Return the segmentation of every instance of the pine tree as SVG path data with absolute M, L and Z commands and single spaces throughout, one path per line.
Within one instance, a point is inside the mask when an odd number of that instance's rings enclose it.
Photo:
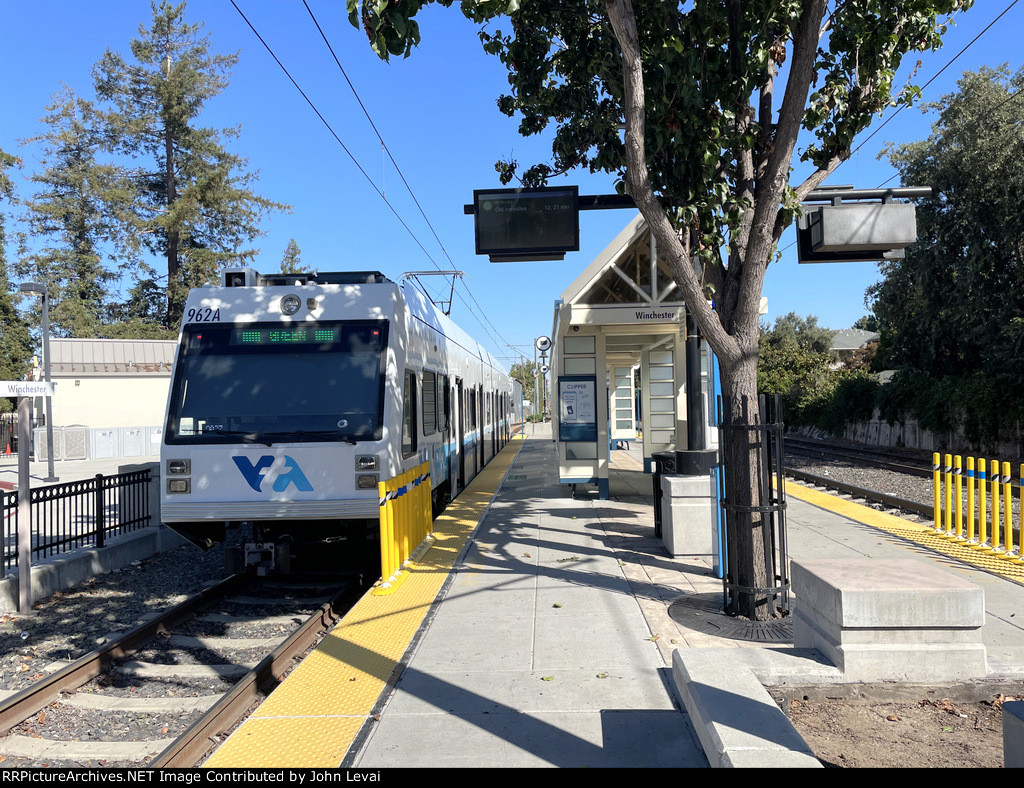
M 26 202 L 28 223 L 34 237 L 45 239 L 44 248 L 20 261 L 18 273 L 34 280 L 46 283 L 49 289 L 51 329 L 57 336 L 96 337 L 107 317 L 106 294 L 114 274 L 106 268 L 101 258 L 101 246 L 116 236 L 116 227 L 107 210 L 112 195 L 121 193 L 115 168 L 97 161 L 100 144 L 95 126 L 95 113 L 90 103 L 76 96 L 70 88 L 65 87 L 46 108 L 42 121 L 48 128 L 44 133 L 23 143 L 41 143 L 43 171 L 30 177 L 39 190 Z
M 293 237 L 289 242 L 284 253 L 281 264 L 281 273 L 286 274 L 291 274 L 314 273 L 316 272 L 302 265 L 301 260 L 301 251 Z
M 108 49 L 93 70 L 97 95 L 108 107 L 102 114 L 110 151 L 132 159 L 135 189 L 117 204 L 136 242 L 132 258 L 138 265 L 147 253 L 161 258 L 167 270 L 143 283 L 150 290 L 166 277 L 167 301 L 161 324 L 170 329 L 179 326 L 188 289 L 214 280 L 220 268 L 252 256 L 257 251 L 246 246 L 262 233 L 259 224 L 266 212 L 291 209 L 256 195 L 250 188 L 258 174 L 244 170 L 248 161 L 227 151 L 222 141 L 238 137 L 238 128 L 219 130 L 199 126 L 197 121 L 205 103 L 225 90 L 237 55 L 211 54 L 209 35 L 202 33 L 203 25 L 184 22 L 185 2 L 174 5 L 164 0 L 158 4 L 151 2 L 152 22 L 148 29 L 140 25 L 139 37 L 130 42 L 134 63 Z
M 32 345 L 28 326 L 16 310 L 12 293 L 13 289 L 7 275 L 6 249 L 7 245 L 6 214 L 0 210 L 0 380 L 21 380 L 27 370 L 32 352 Z M 0 203 L 10 204 L 14 198 L 14 185 L 8 171 L 20 163 L 17 158 L 0 150 Z M 0 412 L 12 410 L 11 400 L 0 397 Z

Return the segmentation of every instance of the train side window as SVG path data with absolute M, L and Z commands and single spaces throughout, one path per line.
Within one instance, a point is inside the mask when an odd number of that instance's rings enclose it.
M 423 370 L 422 393 L 423 435 L 429 435 L 437 431 L 437 378 L 435 372 L 428 370 Z
M 403 456 L 408 457 L 415 453 L 417 449 L 416 398 L 416 378 L 414 372 L 407 372 L 405 377 L 404 394 L 404 406 L 402 440 L 402 448 Z

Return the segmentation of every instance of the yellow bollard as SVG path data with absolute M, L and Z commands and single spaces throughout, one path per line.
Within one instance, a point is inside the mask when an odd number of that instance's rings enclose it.
M 1018 552 L 1017 562 L 1024 563 L 1024 541 L 1020 541 L 1022 539 L 1024 539 L 1024 464 L 1021 463 L 1019 473 L 1019 499 L 1020 507 L 1019 538 L 1019 544 L 1021 547 Z
M 955 499 L 955 511 L 954 532 L 951 537 L 958 541 L 964 541 L 963 530 L 962 476 L 962 458 L 958 454 L 954 459 Z
M 378 484 L 379 495 L 382 502 L 379 507 L 380 518 L 381 558 L 381 581 L 387 583 L 393 572 L 392 552 L 393 548 L 393 530 L 391 518 L 391 503 L 388 497 L 390 491 L 390 480 L 386 480 Z
M 404 488 L 406 483 L 407 474 L 403 472 L 398 475 L 395 501 L 396 527 L 396 553 L 397 565 L 400 567 L 404 564 L 405 556 L 404 550 L 406 517 L 405 512 L 407 499 Z
M 973 546 L 977 544 L 975 529 L 975 469 L 973 456 L 966 459 L 967 491 L 967 511 L 968 515 L 967 530 L 967 544 Z
M 941 533 L 941 486 L 940 471 L 941 469 L 939 452 L 933 453 L 933 531 L 936 533 Z
M 1016 560 L 1019 554 L 1014 548 L 1013 532 L 1012 527 L 1012 488 L 1010 476 L 1010 462 L 1002 462 L 1003 499 L 1004 509 L 1004 546 L 1005 552 L 1001 557 L 1008 560 Z
M 944 519 L 944 527 L 940 535 L 947 537 L 951 535 L 952 525 L 952 456 L 949 454 L 945 454 L 943 471 L 944 475 L 945 498 Z
M 987 517 L 987 491 L 986 460 L 979 457 L 978 464 L 979 515 L 979 539 L 978 544 L 973 547 L 979 550 L 988 550 L 990 546 L 988 542 Z
M 413 487 L 414 475 L 412 471 L 407 471 L 404 475 L 405 494 L 403 496 L 404 501 L 403 512 L 402 559 L 402 565 L 406 564 L 411 554 L 412 527 L 414 514 L 412 501 L 413 497 Z
M 990 552 L 999 555 L 1005 552 L 1005 548 L 1000 542 L 1000 525 L 1001 513 L 999 497 L 1000 495 L 1000 485 L 999 460 L 992 460 L 990 464 L 991 474 L 992 506 L 992 515 L 991 536 L 992 542 Z
M 431 496 L 429 466 L 429 462 L 425 462 L 421 467 L 421 474 L 422 480 L 420 483 L 421 491 L 420 500 L 421 504 L 420 513 L 420 525 L 419 542 L 423 541 L 429 533 L 430 529 Z
M 391 495 L 388 504 L 389 546 L 389 576 L 395 575 L 400 566 L 398 551 L 398 533 L 399 523 L 398 500 L 395 496 L 398 488 L 398 477 L 393 477 L 389 482 L 389 491 Z

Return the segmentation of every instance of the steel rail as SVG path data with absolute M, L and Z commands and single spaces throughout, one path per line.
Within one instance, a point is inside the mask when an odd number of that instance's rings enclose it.
M 876 491 L 837 481 L 837 480 L 789 468 L 784 468 L 785 475 L 803 481 L 883 504 L 892 508 L 913 512 L 929 519 L 934 517 L 934 506 L 901 498 Z
M 867 448 L 841 446 L 831 446 L 810 440 L 785 437 L 784 447 L 800 452 L 813 453 L 828 457 L 838 456 L 846 459 L 863 460 L 871 462 L 874 467 L 888 470 L 922 478 L 930 478 L 932 474 L 932 469 L 930 460 L 921 459 L 922 465 L 907 465 L 902 463 L 880 458 L 894 456 L 886 452 Z
M 81 657 L 48 677 L 37 682 L 0 703 L 0 735 L 5 734 L 15 726 L 56 700 L 62 692 L 78 688 L 102 673 L 104 668 L 116 659 L 136 650 L 163 632 L 169 631 L 195 615 L 197 610 L 208 604 L 210 600 L 231 593 L 242 581 L 242 575 L 232 575 L 156 617 L 130 630 L 114 641 Z
M 333 599 L 325 603 L 281 644 L 248 673 L 198 720 L 146 766 L 154 768 L 193 768 L 215 744 L 214 737 L 229 730 L 244 717 L 254 702 L 269 695 L 290 667 L 293 659 L 314 645 L 321 632 L 327 632 L 342 615 L 337 611 L 346 607 L 346 597 L 359 593 L 357 588 L 349 586 L 338 592 Z

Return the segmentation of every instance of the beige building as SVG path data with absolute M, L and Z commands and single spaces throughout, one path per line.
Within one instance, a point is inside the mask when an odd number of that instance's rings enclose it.
M 177 342 L 172 340 L 58 339 L 51 339 L 51 378 L 56 385 L 52 406 L 54 427 L 74 425 L 95 428 L 139 427 L 160 426 L 163 422 L 173 361 Z

